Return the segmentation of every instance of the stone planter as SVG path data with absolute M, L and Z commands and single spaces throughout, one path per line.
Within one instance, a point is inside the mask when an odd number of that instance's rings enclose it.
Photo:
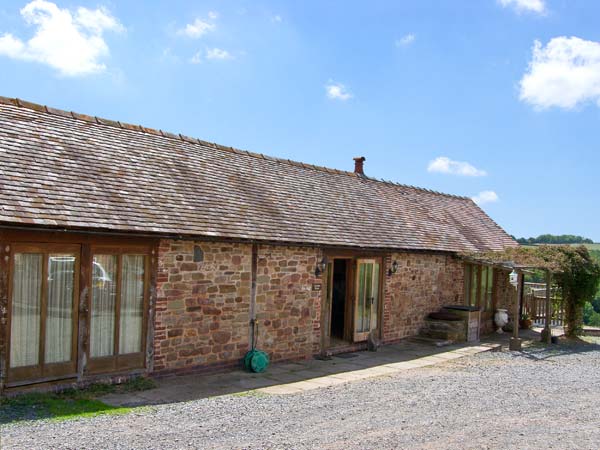
M 520 322 L 520 329 L 525 329 L 523 330 L 530 329 L 533 323 L 534 322 L 530 319 L 521 319 Z
M 502 332 L 503 334 L 503 327 L 505 327 L 508 323 L 509 322 L 508 317 L 508 313 L 506 309 L 498 309 L 495 314 L 494 317 L 494 322 L 497 327 L 498 327 L 497 332 L 501 334 Z

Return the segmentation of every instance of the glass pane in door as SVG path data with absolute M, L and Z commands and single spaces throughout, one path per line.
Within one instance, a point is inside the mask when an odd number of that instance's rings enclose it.
M 110 356 L 114 354 L 114 340 L 117 287 L 117 263 L 118 259 L 116 255 L 94 255 L 93 259 L 92 276 L 92 292 L 91 313 L 90 336 L 90 356 L 95 357 Z
M 372 298 L 371 309 L 371 317 L 369 329 L 370 330 L 377 328 L 378 306 L 379 288 L 380 266 L 378 262 L 373 264 L 372 289 L 371 293 Z
M 471 275 L 471 281 L 470 285 L 471 289 L 470 296 L 470 306 L 477 306 L 478 298 L 477 300 L 478 292 L 478 285 L 479 285 L 478 281 L 479 267 L 477 266 L 472 266 Z
M 75 298 L 75 255 L 69 254 L 50 254 L 48 261 L 47 298 L 45 350 L 44 363 L 50 363 L 67 362 L 72 360 L 73 314 L 73 310 Z
M 379 290 L 380 264 L 373 260 L 363 260 L 358 262 L 357 271 L 357 297 L 355 315 L 355 339 L 366 339 L 366 335 L 371 331 L 377 328 L 377 318 Z
M 135 353 L 142 351 L 142 335 L 143 315 L 144 293 L 144 263 L 145 257 L 142 255 L 123 255 L 122 260 L 121 292 L 120 327 L 119 354 Z
M 487 275 L 488 275 L 487 283 L 486 298 L 486 309 L 491 311 L 493 306 L 493 276 L 494 272 L 493 268 L 489 267 Z
M 373 279 L 373 264 L 364 264 L 365 270 L 365 310 L 362 327 L 362 331 L 370 331 L 370 326 L 372 310 L 372 305 L 373 299 L 372 295 Z
M 357 306 L 355 314 L 355 332 L 363 332 L 363 326 L 365 310 L 365 294 L 366 290 L 365 281 L 365 272 L 366 274 L 365 264 L 358 264 L 358 278 L 357 301 Z
M 12 294 L 10 361 L 11 368 L 39 365 L 39 352 L 40 336 L 43 254 L 16 253 L 14 256 Z
M 480 274 L 479 300 L 478 304 L 475 306 L 478 306 L 483 309 L 485 305 L 485 298 L 487 287 L 487 266 L 480 267 L 481 276 Z

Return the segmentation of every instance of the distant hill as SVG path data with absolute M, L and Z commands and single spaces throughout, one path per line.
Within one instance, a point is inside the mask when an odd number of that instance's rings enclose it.
M 574 235 L 558 235 L 544 234 L 537 237 L 524 238 L 520 238 L 516 239 L 520 244 L 524 245 L 547 244 L 566 244 L 570 245 L 575 244 L 594 244 L 594 240 L 580 236 Z

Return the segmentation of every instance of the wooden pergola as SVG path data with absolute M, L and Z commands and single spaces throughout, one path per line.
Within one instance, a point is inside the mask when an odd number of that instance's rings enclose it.
M 546 310 L 545 325 L 542 334 L 542 338 L 546 343 L 550 344 L 552 335 L 551 330 L 552 312 L 551 293 L 551 283 L 553 274 L 560 273 L 560 262 L 549 258 L 543 258 L 537 255 L 525 248 L 520 247 L 518 248 L 510 249 L 500 252 L 494 252 L 467 254 L 462 255 L 462 258 L 471 263 L 491 266 L 503 270 L 517 273 L 517 300 L 513 306 L 513 313 L 515 322 L 513 328 L 513 335 L 510 340 L 509 348 L 512 350 L 521 350 L 521 340 L 519 336 L 519 330 L 520 308 L 523 303 L 524 289 L 524 278 L 526 273 L 537 270 L 545 272 L 546 284 Z

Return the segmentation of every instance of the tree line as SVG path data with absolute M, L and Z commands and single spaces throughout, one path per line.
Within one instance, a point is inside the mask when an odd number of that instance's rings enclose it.
M 580 236 L 574 235 L 560 235 L 544 234 L 537 237 L 521 238 L 515 239 L 518 243 L 523 245 L 546 244 L 592 244 L 595 242 L 591 239 Z

